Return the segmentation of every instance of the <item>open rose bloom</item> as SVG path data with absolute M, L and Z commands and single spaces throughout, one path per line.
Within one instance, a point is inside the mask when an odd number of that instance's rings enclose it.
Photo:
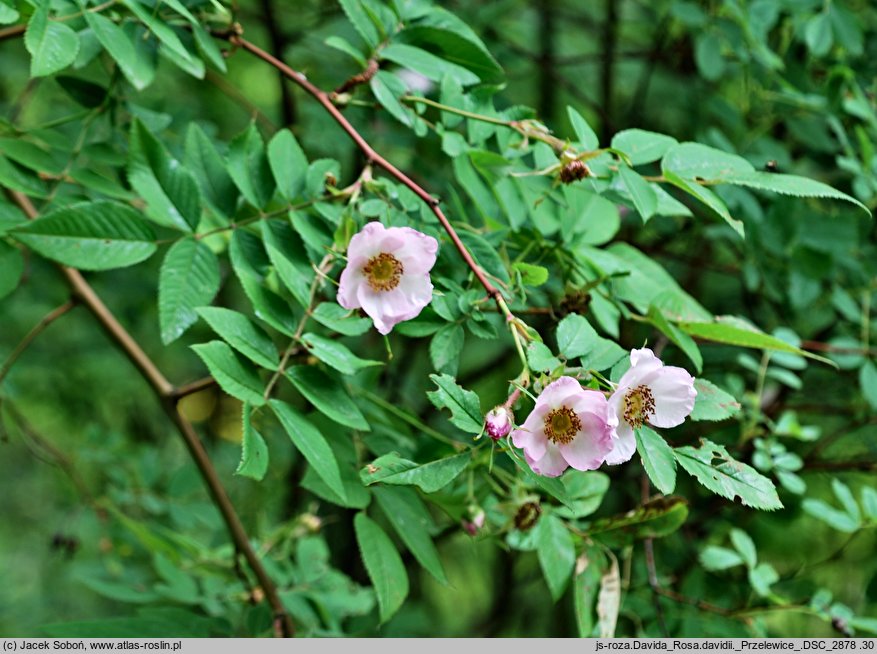
M 526 461 L 535 472 L 544 476 L 555 477 L 561 474 L 570 466 L 578 470 L 593 470 L 599 467 L 613 448 L 613 435 L 617 420 L 604 395 L 597 391 L 584 389 L 576 379 L 569 377 L 561 377 L 547 386 L 538 397 L 534 408 L 523 425 L 510 434 L 514 445 L 523 449 Z
M 606 459 L 607 464 L 617 464 L 627 462 L 636 450 L 634 430 L 646 423 L 659 428 L 670 428 L 682 424 L 693 408 L 697 392 L 694 388 L 694 379 L 687 371 L 679 367 L 665 366 L 648 347 L 630 351 L 631 366 L 620 379 L 617 387 L 609 400 L 610 407 L 616 417 L 617 425 L 613 449 Z
M 436 261 L 438 245 L 436 239 L 408 227 L 384 227 L 380 222 L 370 222 L 352 238 L 347 251 L 348 263 L 341 275 L 337 298 L 338 304 L 347 309 L 363 309 L 374 322 L 376 329 L 382 334 L 388 334 L 397 323 L 416 317 L 431 300 L 433 288 L 429 274 Z

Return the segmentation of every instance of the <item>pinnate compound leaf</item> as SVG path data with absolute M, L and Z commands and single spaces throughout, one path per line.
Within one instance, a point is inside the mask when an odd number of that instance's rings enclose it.
M 645 425 L 635 431 L 636 445 L 644 468 L 653 484 L 664 494 L 671 494 L 675 488 L 676 480 L 676 462 L 672 449 L 660 435 Z
M 240 359 L 228 345 L 220 341 L 212 341 L 205 344 L 195 345 L 191 347 L 204 362 L 211 374 L 222 389 L 227 393 L 243 402 L 247 402 L 255 406 L 264 405 L 264 386 L 255 369 L 248 363 Z
M 422 566 L 442 584 L 447 584 L 447 579 L 437 550 L 430 535 L 434 528 L 434 524 L 427 508 L 416 491 L 410 488 L 376 487 L 373 492 L 378 505 L 402 541 Z
M 212 301 L 219 289 L 221 280 L 217 257 L 203 242 L 190 238 L 184 238 L 173 245 L 166 254 L 160 271 L 158 294 L 159 322 L 162 342 L 167 345 L 175 340 L 197 321 L 196 307 L 208 304 Z
M 363 468 L 360 472 L 360 476 L 364 484 L 369 485 L 380 483 L 396 485 L 415 485 L 426 493 L 433 493 L 445 487 L 459 475 L 467 466 L 471 458 L 471 453 L 465 452 L 460 454 L 430 462 L 422 465 L 405 459 L 394 453 L 383 455 Z
M 346 493 L 337 460 L 334 453 L 322 433 L 303 415 L 287 403 L 272 399 L 269 403 L 273 411 L 295 446 L 330 489 L 343 499 L 346 499 Z
M 129 206 L 109 201 L 96 201 L 73 204 L 53 211 L 12 231 L 10 235 L 41 255 L 68 266 L 85 270 L 106 270 L 134 265 L 150 257 L 156 250 L 155 235 L 150 225 L 141 219 L 139 213 Z
M 458 385 L 454 377 L 444 374 L 439 375 L 433 374 L 429 376 L 439 389 L 435 391 L 428 391 L 427 395 L 433 404 L 439 409 L 448 408 L 451 412 L 450 422 L 467 433 L 480 434 L 483 428 L 483 416 L 479 397 L 473 392 L 465 389 Z
M 279 364 L 279 356 L 275 345 L 268 335 L 245 315 L 229 309 L 218 307 L 201 307 L 197 312 L 223 340 L 236 350 L 258 365 L 275 371 Z
M 341 382 L 314 366 L 294 366 L 287 371 L 286 376 L 299 392 L 322 413 L 334 421 L 342 425 L 363 431 L 369 431 L 370 427 L 364 416 L 348 394 Z
M 744 505 L 763 510 L 775 510 L 783 507 L 772 481 L 748 465 L 734 460 L 723 446 L 715 444 L 707 439 L 701 439 L 701 447 L 686 446 L 675 449 L 675 455 L 679 464 L 700 483 L 713 492 L 732 501 L 738 497 Z
M 731 395 L 707 380 L 702 378 L 697 378 L 693 384 L 697 393 L 694 407 L 689 419 L 696 421 L 706 420 L 711 421 L 717 421 L 724 420 L 739 413 L 741 406 Z
M 31 77 L 40 77 L 50 75 L 69 66 L 75 61 L 79 51 L 80 43 L 78 34 L 67 25 L 61 22 L 49 20 L 48 11 L 49 3 L 41 3 L 31 17 L 24 36 L 25 47 L 31 55 Z
M 251 416 L 252 410 L 250 404 L 245 404 L 243 408 L 242 421 L 242 445 L 241 458 L 235 474 L 251 478 L 258 481 L 262 480 L 267 472 L 269 461 L 269 454 L 267 445 L 263 437 L 251 424 Z
M 354 527 L 357 541 L 365 567 L 377 595 L 381 622 L 386 622 L 398 611 L 408 594 L 409 582 L 405 566 L 393 543 L 379 525 L 367 516 L 363 511 L 354 517 Z
M 128 169 L 128 177 L 132 186 L 147 203 L 147 216 L 159 224 L 189 232 L 197 228 L 201 214 L 201 199 L 197 181 L 194 176 L 166 151 L 164 147 L 149 131 L 143 123 L 135 119 L 131 129 Z
M 87 11 L 83 14 L 87 23 L 103 47 L 118 65 L 125 78 L 138 90 L 142 90 L 151 84 L 155 76 L 155 67 L 143 57 L 139 55 L 135 46 L 128 34 L 111 20 L 96 12 Z
M 538 559 L 553 600 L 558 601 L 562 595 L 573 572 L 575 564 L 575 546 L 572 536 L 560 518 L 550 514 L 541 518 L 536 526 L 536 539 Z

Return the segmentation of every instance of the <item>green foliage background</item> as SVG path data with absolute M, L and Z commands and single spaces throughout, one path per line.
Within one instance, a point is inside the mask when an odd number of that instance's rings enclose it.
M 553 259 L 553 249 L 578 248 L 528 225 L 508 246 L 516 256 L 532 241 L 530 262 L 551 270 L 547 286 L 517 288 L 527 299 L 512 307 L 546 310 L 526 317 L 556 354 L 566 354 L 549 335 L 564 316 L 578 312 L 625 349 L 659 342 L 665 361 L 691 369 L 702 355 L 703 374 L 743 406 L 729 421 L 688 423 L 667 437 L 674 447 L 693 446 L 706 437 L 776 482 L 784 509 L 763 513 L 711 494 L 680 469 L 675 495 L 685 499 L 688 516 L 677 522 L 683 500 L 658 505 L 653 545 L 658 585 L 674 594 L 657 598 L 649 583 L 642 527 L 615 530 L 603 543 L 617 557 L 622 589 L 617 635 L 822 636 L 877 631 L 877 482 L 877 374 L 871 333 L 877 265 L 873 220 L 851 202 L 758 193 L 751 185 L 710 186 L 746 231 L 745 239 L 689 194 L 673 191 L 693 216 L 657 215 L 644 222 L 629 196 L 607 195 L 622 208 L 592 214 L 597 232 L 590 255 L 611 267 L 603 242 L 630 243 L 670 273 L 681 289 L 713 314 L 742 316 L 785 343 L 827 357 L 836 367 L 789 352 L 759 351 L 680 336 L 635 299 L 655 275 L 637 258 L 624 314 L 583 300 L 589 280 Z M 222 522 L 181 442 L 150 389 L 80 306 L 39 335 L 3 381 L 0 444 L 0 635 L 270 635 L 271 612 L 240 574 Z M 756 169 L 820 179 L 873 210 L 877 203 L 877 12 L 869 1 L 754 0 L 568 2 L 508 0 L 441 4 L 473 29 L 505 71 L 504 86 L 474 96 L 474 109 L 523 120 L 534 115 L 561 139 L 584 141 L 568 105 L 584 117 L 605 147 L 619 131 L 638 127 L 744 156 Z M 196 425 L 228 492 L 301 635 L 565 636 L 595 633 L 595 590 L 613 562 L 603 549 L 576 549 L 580 572 L 550 558 L 567 535 L 557 497 L 529 479 L 515 501 L 539 498 L 548 509 L 530 533 L 510 527 L 517 506 L 505 505 L 473 466 L 443 492 L 412 499 L 414 487 L 377 484 L 369 514 L 401 553 L 411 590 L 398 612 L 383 625 L 358 544 L 372 525 L 354 516 L 360 506 L 327 502 L 325 486 L 274 420 L 256 422 L 271 454 L 262 482 L 235 474 L 241 454 L 241 402 L 212 387 L 185 400 L 184 411 Z M 126 168 L 133 116 L 172 154 L 183 160 L 192 123 L 225 155 L 237 135 L 257 129 L 267 142 L 281 127 L 290 127 L 310 162 L 337 160 L 337 190 L 355 182 L 365 160 L 321 107 L 291 85 L 284 94 L 276 71 L 239 50 L 199 79 L 183 72 L 179 54 L 159 57 L 154 83 L 135 91 L 93 39 L 82 37 L 74 67 L 41 78 L 22 38 L 0 38 L 0 186 L 18 179 L 61 202 L 108 195 L 144 208 Z M 445 240 L 438 273 L 469 291 L 467 309 L 446 309 L 467 332 L 461 349 L 455 332 L 430 353 L 430 337 L 446 318 L 436 310 L 391 335 L 392 362 L 357 373 L 355 401 L 373 430 L 355 437 L 318 411 L 307 415 L 352 471 L 390 450 L 423 464 L 455 453 L 438 437 L 468 444 L 471 436 L 430 403 L 431 373 L 446 373 L 479 396 L 482 411 L 504 401 L 520 366 L 501 319 L 472 306 L 480 298 Z M 454 161 L 476 146 L 477 120 L 465 123 L 473 145 L 444 141 L 423 125 L 422 138 L 393 118 L 391 107 L 360 86 L 343 112 L 379 152 L 442 199 L 453 221 L 495 233 L 507 220 L 486 221 L 478 193 L 502 165 L 484 158 L 473 183 Z M 369 56 L 353 21 L 335 3 L 260 1 L 235 7 L 246 38 L 272 51 L 322 89 L 336 88 L 363 67 L 325 41 L 340 36 Z M 217 338 L 203 319 L 172 343 L 163 344 L 156 298 L 162 258 L 177 234 L 154 226 L 161 255 L 135 266 L 89 276 L 89 281 L 169 379 L 197 380 L 207 369 L 190 346 Z M 63 279 L 25 238 L 25 269 L 4 289 L 17 263 L 0 249 L 0 365 L 34 324 L 69 297 Z M 630 464 L 608 469 L 609 492 L 592 472 L 584 493 L 598 496 L 584 531 L 639 507 L 645 477 L 637 456 Z M 423 563 L 429 545 L 411 546 L 393 527 L 394 502 L 424 509 L 413 532 L 435 543 L 441 563 Z M 13 26 L 48 8 L 52 16 L 76 13 L 77 4 L 0 0 L 0 19 Z M 253 313 L 224 253 L 217 305 Z M 489 526 L 474 539 L 459 526 L 470 504 L 466 484 L 476 484 Z M 374 331 L 343 340 L 361 358 L 386 361 L 384 342 Z M 36 172 L 70 174 L 91 169 L 104 176 L 103 185 L 82 188 Z M 15 155 L 21 140 L 49 144 L 48 168 Z M 223 18 L 212 3 L 186 2 L 200 16 Z M 0 235 L 17 213 L 0 199 Z M 228 246 L 230 230 L 205 241 L 221 254 Z M 299 308 L 276 275 L 264 283 Z M 495 462 L 505 474 L 522 478 L 504 455 Z M 364 202 L 351 209 L 353 222 L 372 214 Z M 283 397 L 302 412 L 307 406 L 288 387 Z M 479 314 L 483 339 L 463 313 Z M 128 17 L 127 2 L 102 11 Z M 443 118 L 432 109 L 423 114 L 433 126 Z M 387 185 L 363 201 L 399 191 Z M 486 249 L 508 255 L 495 238 Z M 79 153 L 66 168 L 71 143 Z

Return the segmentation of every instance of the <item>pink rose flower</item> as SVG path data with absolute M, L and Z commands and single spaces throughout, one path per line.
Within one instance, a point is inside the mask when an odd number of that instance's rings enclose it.
M 697 392 L 694 388 L 694 379 L 685 369 L 666 365 L 648 348 L 631 350 L 631 366 L 621 378 L 615 391 L 608 401 L 618 423 L 612 451 L 606 459 L 607 464 L 617 464 L 629 461 L 636 449 L 634 430 L 646 423 L 659 428 L 670 428 L 682 424 L 693 408 Z
M 604 395 L 597 391 L 583 389 L 576 379 L 565 376 L 553 382 L 545 388 L 537 399 L 535 407 L 523 425 L 510 434 L 514 445 L 523 449 L 526 461 L 535 472 L 543 476 L 556 477 L 570 466 L 578 470 L 594 470 L 602 464 L 613 446 L 613 434 L 617 421 Z
M 498 440 L 508 435 L 511 431 L 514 418 L 512 411 L 507 407 L 503 405 L 499 405 L 488 412 L 485 417 L 485 429 L 489 436 L 494 440 Z
M 436 239 L 408 227 L 384 227 L 380 222 L 369 222 L 351 240 L 347 251 L 348 263 L 341 275 L 337 298 L 338 304 L 347 309 L 362 308 L 373 321 L 380 334 L 388 334 L 397 323 L 416 317 L 431 300 L 433 287 L 428 273 L 435 264 L 438 245 Z

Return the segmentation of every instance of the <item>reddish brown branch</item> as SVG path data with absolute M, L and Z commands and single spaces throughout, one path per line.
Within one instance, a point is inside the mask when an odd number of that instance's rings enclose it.
M 59 266 L 71 290 L 72 296 L 92 313 L 107 334 L 138 370 L 159 398 L 164 411 L 177 427 L 225 523 L 230 536 L 237 550 L 244 556 L 257 579 L 274 613 L 277 630 L 281 635 L 291 637 L 294 633 L 294 627 L 279 597 L 276 586 L 250 544 L 249 538 L 199 437 L 189 421 L 182 415 L 177 406 L 178 393 L 140 346 L 120 323 L 78 271 L 69 267 Z M 21 209 L 29 219 L 35 219 L 39 214 L 28 197 L 16 191 L 6 189 L 7 194 Z
M 0 369 L 0 384 L 1 384 L 17 360 L 27 348 L 48 326 L 71 310 L 75 305 L 74 300 L 70 300 L 51 311 L 38 322 L 24 337 L 9 356 L 3 365 Z
M 170 395 L 177 401 L 187 396 L 194 394 L 212 387 L 217 384 L 216 380 L 212 377 L 206 377 L 195 381 L 175 388 Z
M 352 125 L 332 102 L 329 94 L 315 86 L 302 74 L 294 70 L 272 55 L 235 33 L 225 35 L 230 41 L 271 65 L 317 100 L 362 151 L 366 157 L 367 161 L 378 166 L 407 187 L 426 203 L 439 221 L 463 259 L 486 291 L 498 304 L 503 312 L 501 292 L 491 283 L 481 268 L 475 261 L 440 208 L 438 200 L 373 149 L 370 145 Z
M 379 63 L 374 59 L 370 59 L 364 71 L 353 76 L 347 80 L 334 91 L 334 95 L 340 95 L 358 86 L 369 82 L 379 70 Z
M 17 37 L 24 33 L 26 29 L 25 23 L 20 25 L 14 25 L 0 30 L 0 41 Z

